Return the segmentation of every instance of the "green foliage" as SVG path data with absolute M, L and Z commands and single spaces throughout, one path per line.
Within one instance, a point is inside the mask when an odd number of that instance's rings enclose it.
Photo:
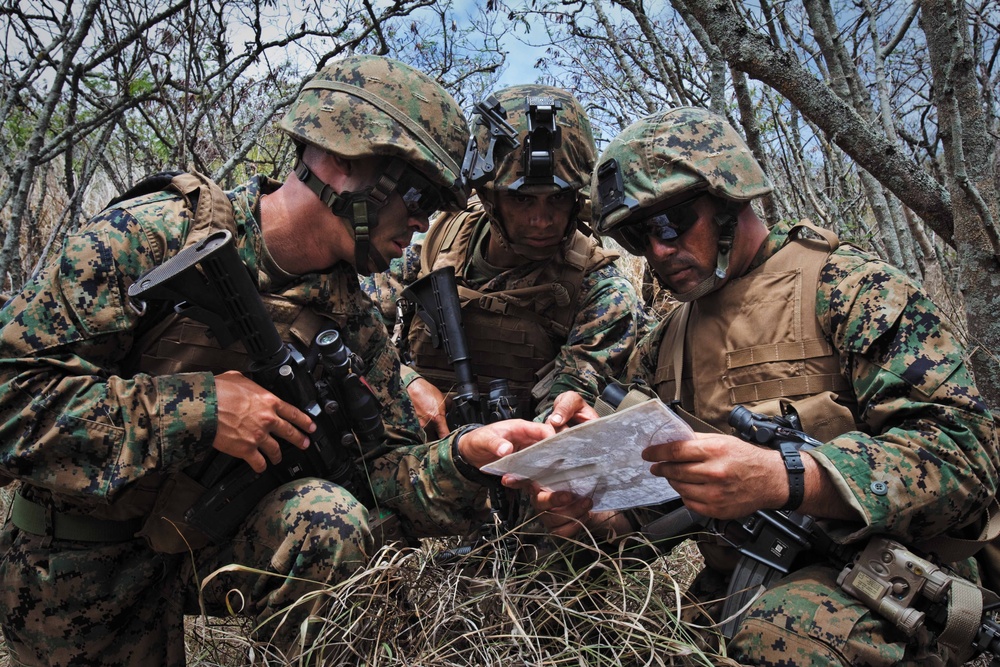
M 3 120 L 2 131 L 2 138 L 8 152 L 13 153 L 24 150 L 37 122 L 33 115 L 22 107 L 14 107 Z
M 136 97 L 144 95 L 153 92 L 156 87 L 156 83 L 150 75 L 143 73 L 136 77 L 128 84 L 128 91 L 129 95 Z

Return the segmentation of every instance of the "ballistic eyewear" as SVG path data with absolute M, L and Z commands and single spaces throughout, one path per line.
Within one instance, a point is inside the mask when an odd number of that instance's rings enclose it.
M 674 241 L 689 230 L 698 221 L 699 215 L 693 207 L 694 202 L 707 194 L 701 192 L 662 211 L 631 223 L 627 223 L 617 228 L 615 238 L 622 246 L 632 254 L 641 255 L 649 249 L 649 240 L 652 236 L 663 242 Z
M 401 196 L 410 217 L 421 219 L 428 218 L 437 211 L 442 209 L 443 201 L 440 191 L 437 187 L 417 172 L 411 169 L 407 169 L 400 178 L 396 185 L 396 190 Z

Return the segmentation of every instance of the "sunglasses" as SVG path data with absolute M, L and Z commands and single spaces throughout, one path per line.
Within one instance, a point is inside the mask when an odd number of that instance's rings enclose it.
M 661 241 L 673 241 L 688 231 L 698 221 L 699 217 L 693 206 L 694 202 L 703 197 L 707 193 L 702 192 L 671 207 L 652 215 L 620 227 L 615 239 L 628 251 L 633 254 L 640 255 L 649 249 L 649 237 L 655 237 Z
M 428 218 L 443 207 L 443 201 L 439 188 L 412 169 L 407 169 L 400 178 L 396 185 L 396 191 L 401 197 L 410 216 L 416 218 Z

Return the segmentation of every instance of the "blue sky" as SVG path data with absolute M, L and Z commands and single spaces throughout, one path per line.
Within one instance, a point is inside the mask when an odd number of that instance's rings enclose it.
M 504 40 L 504 46 L 507 53 L 507 65 L 504 73 L 498 83 L 498 88 L 507 86 L 534 82 L 538 77 L 538 73 L 534 68 L 536 61 L 545 54 L 545 47 L 532 46 L 532 42 L 536 43 L 544 39 L 544 30 L 540 27 L 532 29 L 531 35 L 526 36 L 521 33 L 516 35 L 509 32 L 505 33 Z M 455 0 L 453 17 L 460 25 L 468 23 L 479 7 L 485 6 L 485 0 Z M 500 8 L 500 12 L 506 11 Z

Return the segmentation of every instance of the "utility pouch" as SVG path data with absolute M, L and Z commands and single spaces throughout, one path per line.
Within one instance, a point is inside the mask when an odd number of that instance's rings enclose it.
M 206 546 L 209 542 L 209 537 L 204 533 L 188 525 L 184 518 L 185 514 L 206 491 L 205 487 L 183 472 L 178 472 L 169 476 L 160 489 L 151 512 L 137 535 L 144 538 L 152 550 L 159 553 L 174 554 L 186 552 Z
M 538 380 L 531 390 L 531 394 L 533 401 L 536 405 L 542 402 L 549 394 L 555 383 L 555 358 L 536 372 L 535 376 Z
M 659 400 L 657 395 L 652 388 L 644 384 L 634 383 L 626 386 L 612 380 L 595 402 L 594 407 L 600 418 L 650 400 Z

